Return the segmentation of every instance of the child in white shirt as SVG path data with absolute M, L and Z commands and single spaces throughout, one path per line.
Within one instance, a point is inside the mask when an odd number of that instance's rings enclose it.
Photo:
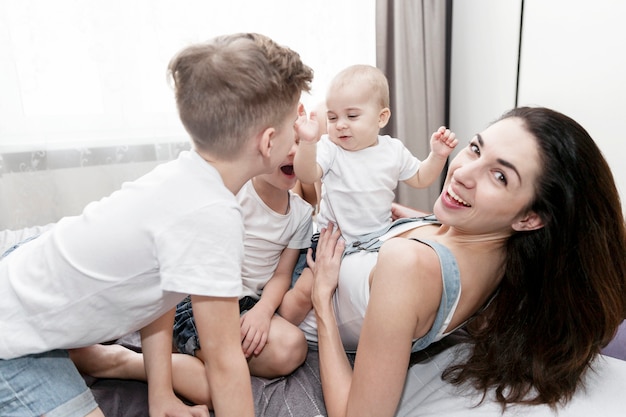
M 431 137 L 431 152 L 423 162 L 414 157 L 399 139 L 379 135 L 380 129 L 386 126 L 390 118 L 388 81 L 382 71 L 370 65 L 354 65 L 343 70 L 331 81 L 326 98 L 327 135 L 319 136 L 311 123 L 311 129 L 302 133 L 300 145 L 294 164 L 298 178 L 305 184 L 322 180 L 321 201 L 317 220 L 320 230 L 330 223 L 338 225 L 347 247 L 364 235 L 381 234 L 391 225 L 391 206 L 395 196 L 394 192 L 399 181 L 415 188 L 425 188 L 435 183 L 443 171 L 448 157 L 458 143 L 454 133 L 442 126 Z M 310 308 L 311 272 L 305 269 L 293 288 L 287 295 L 279 312 L 294 323 L 299 324 Z

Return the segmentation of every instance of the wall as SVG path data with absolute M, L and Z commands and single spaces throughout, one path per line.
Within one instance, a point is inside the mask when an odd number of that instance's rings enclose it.
M 618 0 L 597 0 L 592 2 L 585 0 L 524 0 L 518 105 L 539 105 L 554 108 L 574 118 L 587 129 L 605 155 L 613 171 L 623 202 L 626 197 L 626 166 L 621 162 L 626 155 L 626 142 L 622 137 L 626 129 L 626 84 L 623 79 L 626 72 L 626 54 L 623 43 L 626 33 L 623 18 L 626 14 L 626 3 Z M 522 0 L 454 0 L 453 5 L 453 38 L 450 124 L 462 139 L 468 139 L 515 104 L 517 61 L 522 4 Z

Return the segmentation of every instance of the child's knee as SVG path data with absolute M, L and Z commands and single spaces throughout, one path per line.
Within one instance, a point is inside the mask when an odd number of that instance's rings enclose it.
M 278 342 L 280 344 L 274 349 L 273 362 L 276 373 L 283 375 L 286 375 L 291 373 L 301 365 L 305 361 L 308 349 L 307 343 L 303 333 L 298 328 L 297 331 L 289 332 L 283 335 Z M 274 343 L 278 341 L 273 341 L 270 343 Z

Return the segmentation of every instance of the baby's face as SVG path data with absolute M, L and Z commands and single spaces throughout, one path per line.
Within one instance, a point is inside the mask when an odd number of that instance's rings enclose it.
M 327 128 L 329 137 L 331 141 L 346 150 L 351 151 L 356 151 L 377 145 L 379 131 L 386 123 L 385 111 L 389 110 L 381 108 L 375 95 L 372 94 L 370 89 L 362 87 L 356 83 L 347 83 L 327 94 Z

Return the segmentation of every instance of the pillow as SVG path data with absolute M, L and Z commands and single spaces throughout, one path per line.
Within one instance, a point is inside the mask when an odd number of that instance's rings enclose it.
M 613 340 L 602 350 L 602 354 L 626 361 L 626 319 L 619 327 L 617 332 Z

